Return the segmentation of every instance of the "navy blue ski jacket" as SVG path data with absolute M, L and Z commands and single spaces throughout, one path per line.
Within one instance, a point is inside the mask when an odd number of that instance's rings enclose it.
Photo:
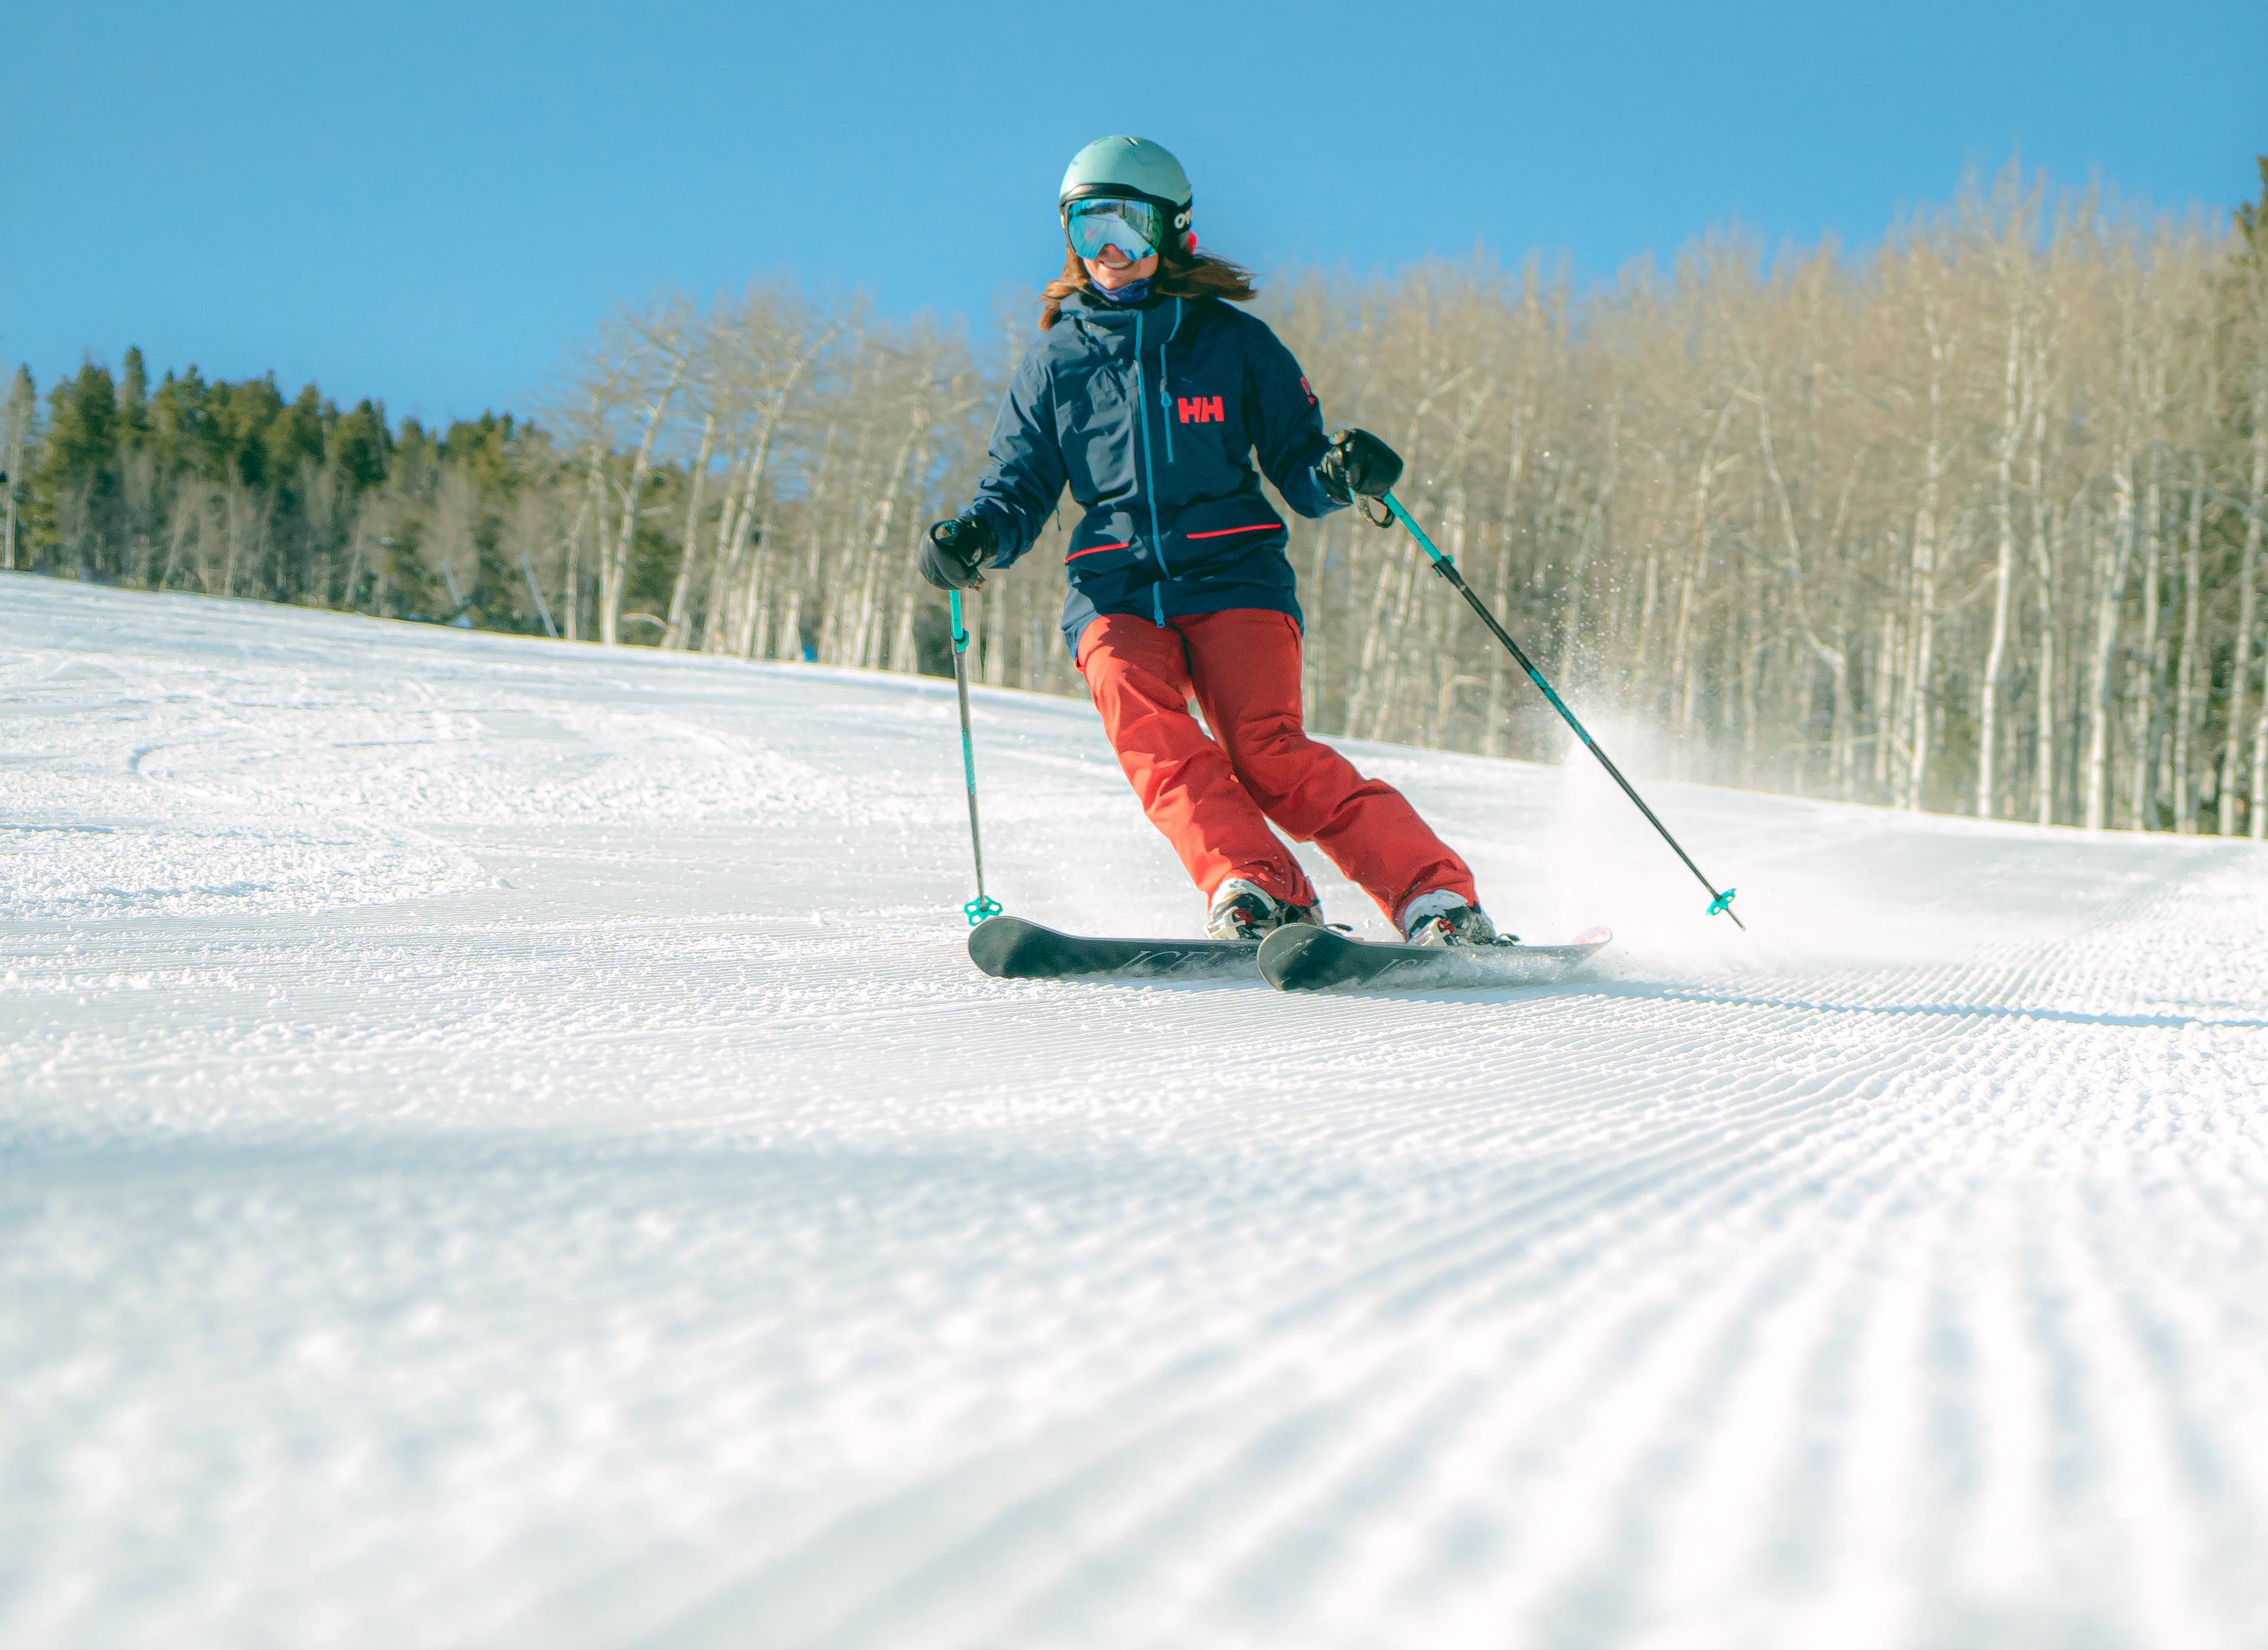
M 966 517 L 987 519 L 1000 541 L 990 566 L 1008 567 L 1033 545 L 1066 485 L 1085 513 L 1070 537 L 1063 632 L 1075 656 L 1080 634 L 1099 615 L 1138 614 L 1162 626 L 1167 619 L 1239 608 L 1269 609 L 1300 620 L 1285 523 L 1263 497 L 1252 458 L 1294 510 L 1314 518 L 1336 510 L 1315 473 L 1328 445 L 1317 403 L 1295 359 L 1264 322 L 1218 299 L 1161 297 L 1123 309 L 1078 292 L 1062 301 L 1062 318 L 1020 363 L 990 436 L 988 463 Z

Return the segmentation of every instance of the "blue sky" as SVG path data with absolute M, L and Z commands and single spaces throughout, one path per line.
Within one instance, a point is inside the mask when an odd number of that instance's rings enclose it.
M 2224 210 L 2257 188 L 2251 155 L 2268 147 L 2268 6 L 2260 0 L 2167 0 L 2166 4 L 1651 4 L 904 5 L 831 0 L 799 4 L 0 4 L 0 359 L 28 360 L 41 381 L 139 342 L 152 362 L 233 377 L 264 371 L 431 419 L 529 405 L 563 348 L 615 303 L 674 284 L 703 293 L 784 268 L 814 287 L 864 288 L 887 312 L 960 312 L 983 325 L 1004 294 L 1044 277 L 1061 258 L 1052 194 L 1069 154 L 1095 135 L 1133 130 L 1175 149 L 1192 173 L 1205 245 L 1265 269 L 1299 262 L 1381 271 L 1430 253 L 1565 254 L 1592 277 L 1732 221 L 1770 240 L 1871 242 L 1908 209 L 1948 198 L 1964 170 L 2021 158 L 2062 182 L 2099 172 L 2132 197 Z

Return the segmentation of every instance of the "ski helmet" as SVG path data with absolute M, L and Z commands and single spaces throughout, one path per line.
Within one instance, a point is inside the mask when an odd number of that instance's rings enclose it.
M 1066 211 L 1074 202 L 1086 199 L 1113 198 L 1141 201 L 1157 207 L 1185 248 L 1194 249 L 1195 237 L 1189 233 L 1194 200 L 1187 175 L 1172 153 L 1152 140 L 1113 135 L 1087 144 L 1073 157 L 1059 190 L 1059 210 Z

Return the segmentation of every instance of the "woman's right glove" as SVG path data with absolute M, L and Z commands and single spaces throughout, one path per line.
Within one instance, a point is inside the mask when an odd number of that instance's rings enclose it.
M 978 589 L 984 583 L 980 568 L 998 548 L 998 536 L 990 523 L 980 517 L 952 517 L 932 524 L 923 542 L 917 563 L 922 576 L 931 585 L 942 590 Z
M 1359 429 L 1349 429 L 1336 435 L 1316 469 L 1327 494 L 1336 503 L 1351 503 L 1355 494 L 1382 499 L 1400 478 L 1404 466 L 1399 457 L 1375 436 Z

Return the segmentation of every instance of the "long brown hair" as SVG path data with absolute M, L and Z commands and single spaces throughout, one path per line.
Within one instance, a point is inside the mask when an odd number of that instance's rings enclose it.
M 1160 251 L 1159 268 L 1149 282 L 1151 295 L 1189 298 L 1215 297 L 1241 303 L 1256 297 L 1255 277 L 1239 265 L 1211 254 L 1184 249 L 1176 235 L 1174 244 Z M 1067 244 L 1065 262 L 1061 275 L 1045 287 L 1038 326 L 1044 332 L 1060 320 L 1062 301 L 1076 291 L 1092 296 L 1095 290 L 1083 261 Z

